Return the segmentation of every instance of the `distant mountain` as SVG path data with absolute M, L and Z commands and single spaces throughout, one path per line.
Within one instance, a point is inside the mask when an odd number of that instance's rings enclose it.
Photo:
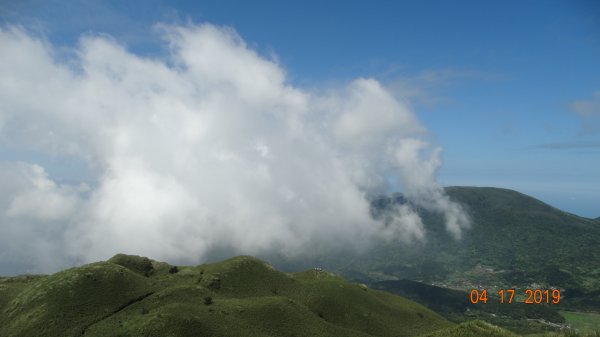
M 106 262 L 100 262 L 66 270 L 49 276 L 24 276 L 0 279 L 0 336 L 20 337 L 31 336 L 174 336 L 354 336 L 358 337 L 379 336 L 415 336 L 455 326 L 432 311 L 404 298 L 349 282 L 326 271 L 317 269 L 289 274 L 279 272 L 266 263 L 251 257 L 237 257 L 218 263 L 193 267 L 173 266 L 137 256 L 118 255 Z
M 335 265 L 341 272 L 352 279 L 370 282 L 392 279 L 407 279 L 467 290 L 474 287 L 483 286 L 496 289 L 502 287 L 557 287 L 563 289 L 566 295 L 562 305 L 600 310 L 600 228 L 597 221 L 581 217 L 562 211 L 524 194 L 509 189 L 469 187 L 450 187 L 445 190 L 451 198 L 463 205 L 472 218 L 472 228 L 464 231 L 462 240 L 456 241 L 446 232 L 443 216 L 418 208 L 428 231 L 425 242 L 412 244 L 394 243 L 382 245 L 349 263 Z M 377 216 L 382 216 L 395 204 L 408 202 L 400 194 L 373 200 L 373 213 Z

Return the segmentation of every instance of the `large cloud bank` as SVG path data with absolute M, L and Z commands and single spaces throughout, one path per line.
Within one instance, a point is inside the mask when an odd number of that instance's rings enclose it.
M 76 184 L 59 182 L 30 154 L 29 159 L 0 157 L 0 269 L 12 265 L 27 266 L 29 271 L 48 272 L 69 264 L 104 259 L 117 252 L 135 253 L 170 261 L 192 260 L 198 262 L 216 249 L 229 249 L 236 253 L 259 254 L 271 251 L 289 257 L 343 247 L 362 249 L 381 240 L 423 240 L 426 231 L 418 215 L 408 206 L 399 207 L 391 221 L 377 221 L 370 216 L 368 195 L 385 189 L 390 176 L 400 181 L 407 196 L 420 206 L 445 214 L 448 230 L 458 238 L 469 222 L 460 206 L 450 201 L 434 178 L 440 163 L 440 150 L 427 145 L 426 131 L 406 104 L 396 99 L 376 80 L 359 78 L 344 87 L 323 91 L 296 88 L 286 82 L 285 72 L 277 63 L 256 53 L 231 29 L 207 25 L 161 26 L 170 54 L 162 59 L 148 59 L 131 53 L 112 38 L 98 35 L 82 37 L 70 60 L 56 59 L 56 49 L 47 41 L 16 27 L 5 27 L 0 33 L 0 148 L 46 156 L 77 158 L 85 163 L 93 179 Z

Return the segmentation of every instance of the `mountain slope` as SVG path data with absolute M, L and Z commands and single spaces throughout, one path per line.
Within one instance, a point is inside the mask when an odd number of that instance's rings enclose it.
M 474 188 L 455 187 L 446 189 L 451 198 L 465 205 L 471 214 L 474 222 L 473 229 L 465 234 L 465 244 L 475 249 L 469 256 L 472 263 L 477 255 L 481 257 L 479 262 L 492 264 L 501 268 L 512 268 L 516 266 L 524 270 L 539 270 L 549 283 L 568 283 L 578 267 L 591 274 L 600 261 L 600 248 L 596 244 L 600 238 L 600 227 L 591 220 L 561 211 L 529 196 L 510 190 L 491 188 Z
M 490 337 L 515 337 L 518 336 L 508 331 L 492 325 L 488 323 L 481 321 L 473 321 L 465 323 L 459 325 L 459 326 L 441 331 L 434 332 L 421 337 L 460 337 L 467 336 Z
M 48 276 L 6 278 L 0 279 L 0 336 L 193 336 L 197 335 L 224 336 L 414 336 L 453 326 L 449 322 L 429 309 L 404 298 L 348 282 L 328 272 L 317 270 L 288 274 L 277 271 L 267 264 L 252 257 L 236 257 L 223 262 L 192 267 L 174 266 L 139 257 L 120 254 L 107 261 L 70 269 Z
M 600 287 L 600 231 L 597 221 L 566 213 L 533 198 L 515 191 L 496 188 L 450 187 L 445 190 L 451 198 L 464 206 L 472 218 L 472 228 L 464 231 L 462 240 L 456 241 L 446 232 L 442 216 L 418 208 L 428 231 L 426 241 L 409 245 L 401 243 L 383 244 L 348 264 L 335 266 L 346 276 L 366 282 L 390 279 L 409 279 L 467 290 L 476 286 L 484 286 L 492 288 L 514 286 L 522 288 L 533 285 L 558 287 L 566 291 L 568 299 L 562 304 L 590 308 L 600 308 L 600 298 L 597 293 Z M 395 204 L 407 202 L 401 195 L 373 200 L 373 211 L 376 216 L 381 216 Z

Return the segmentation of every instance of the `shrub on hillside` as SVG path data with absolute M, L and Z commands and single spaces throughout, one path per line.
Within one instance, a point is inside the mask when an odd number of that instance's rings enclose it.
M 108 262 L 120 265 L 132 271 L 145 276 L 149 276 L 153 273 L 154 269 L 151 260 L 146 257 L 142 257 L 134 255 L 118 254 L 108 260 Z

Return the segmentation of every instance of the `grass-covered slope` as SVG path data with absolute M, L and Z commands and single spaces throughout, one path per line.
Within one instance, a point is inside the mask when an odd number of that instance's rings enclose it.
M 481 320 L 474 320 L 465 322 L 453 327 L 440 330 L 425 334 L 419 337 L 516 337 L 520 336 L 533 337 L 600 337 L 600 332 L 580 332 L 572 330 L 521 335 L 512 332 Z
M 130 301 L 146 296 L 151 292 L 148 280 L 119 265 L 105 262 L 101 262 L 63 271 L 47 277 L 41 277 L 23 286 L 21 290 L 10 295 L 12 297 L 1 307 L 0 324 L 0 336 L 77 336 L 88 326 L 102 319 L 126 304 Z
M 465 337 L 469 336 L 488 337 L 516 337 L 519 336 L 511 332 L 490 324 L 483 321 L 472 321 L 463 323 L 455 327 L 430 333 L 421 337 Z
M 454 326 L 432 311 L 407 299 L 348 282 L 328 272 L 314 270 L 293 274 L 279 272 L 266 263 L 251 257 L 238 257 L 219 263 L 190 267 L 180 266 L 176 267 L 144 258 L 119 254 L 108 261 L 70 269 L 48 276 L 35 276 L 0 279 L 0 336 L 103 336 L 363 336 L 415 336 Z

